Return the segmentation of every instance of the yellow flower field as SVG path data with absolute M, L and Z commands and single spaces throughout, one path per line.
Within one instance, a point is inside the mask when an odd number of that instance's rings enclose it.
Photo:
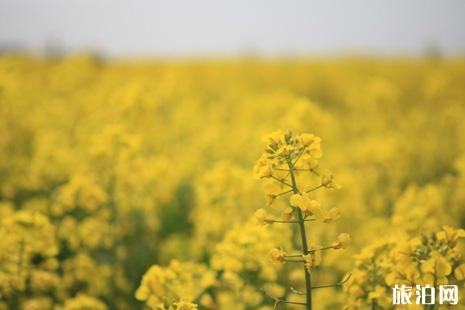
M 86 55 L 46 59 L 0 54 L 0 309 L 48 310 L 125 309 L 191 310 L 198 309 L 246 310 L 297 309 L 465 309 L 465 59 L 391 59 L 383 58 L 283 59 L 270 60 L 240 59 L 173 61 L 109 61 Z M 392 287 L 400 285 L 459 285 L 459 305 L 393 306 Z

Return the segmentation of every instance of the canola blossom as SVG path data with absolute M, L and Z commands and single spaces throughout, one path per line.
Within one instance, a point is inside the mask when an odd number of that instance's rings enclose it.
M 296 135 L 291 132 L 276 131 L 265 137 L 266 146 L 265 151 L 253 169 L 256 177 L 264 180 L 264 188 L 269 205 L 282 198 L 288 200 L 288 204 L 280 207 L 282 216 L 277 218 L 268 214 L 266 210 L 261 208 L 256 211 L 255 216 L 260 224 L 265 225 L 277 223 L 282 224 L 298 225 L 301 242 L 299 248 L 301 254 L 289 254 L 280 248 L 272 249 L 270 254 L 273 261 L 277 263 L 303 263 L 304 267 L 305 289 L 300 295 L 305 295 L 305 301 L 290 300 L 271 296 L 275 301 L 274 308 L 281 304 L 301 305 L 310 310 L 313 309 L 312 290 L 320 287 L 312 284 L 311 274 L 314 268 L 320 266 L 322 259 L 321 251 L 342 249 L 348 246 L 351 240 L 350 235 L 346 233 L 340 234 L 335 242 L 328 246 L 323 247 L 308 243 L 308 230 L 305 222 L 321 222 L 328 224 L 339 218 L 339 211 L 336 207 L 328 211 L 316 200 L 309 196 L 320 189 L 332 189 L 339 188 L 331 174 L 320 174 L 319 169 L 319 161 L 322 156 L 321 139 L 313 134 L 305 133 Z M 317 178 L 319 182 L 312 185 L 312 176 Z M 340 286 L 343 282 L 332 285 L 325 285 L 325 287 Z
M 465 291 L 465 144 L 465 62 L 461 59 L 380 59 L 358 58 L 324 59 L 239 59 L 180 61 L 115 61 L 84 55 L 49 58 L 0 54 L 0 309 L 80 310 L 147 309 L 181 310 L 366 309 L 464 309 Z M 458 286 L 458 305 L 393 305 L 393 287 L 408 286 Z

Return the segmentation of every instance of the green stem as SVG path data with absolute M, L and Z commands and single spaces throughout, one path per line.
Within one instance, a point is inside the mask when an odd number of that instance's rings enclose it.
M 304 218 L 302 212 L 299 208 L 296 208 L 297 215 L 299 223 L 302 247 L 302 252 L 304 256 L 309 253 L 306 234 Z M 304 268 L 305 275 L 306 295 L 306 310 L 312 310 L 312 306 L 311 283 L 311 275 L 305 265 Z M 298 195 L 299 191 L 296 183 L 294 171 L 294 167 L 289 158 L 287 162 L 288 163 L 292 184 L 293 193 Z

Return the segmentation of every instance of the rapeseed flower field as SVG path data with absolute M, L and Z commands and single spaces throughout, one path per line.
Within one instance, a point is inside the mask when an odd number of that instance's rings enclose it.
M 0 58 L 0 309 L 46 309 L 74 310 L 134 309 L 183 310 L 206 309 L 238 310 L 307 309 L 464 309 L 465 255 L 465 59 L 342 58 L 257 60 L 253 58 L 179 61 L 144 60 L 110 61 L 87 55 L 47 58 L 3 54 Z M 459 305 L 393 305 L 392 287 L 400 285 L 458 285 Z

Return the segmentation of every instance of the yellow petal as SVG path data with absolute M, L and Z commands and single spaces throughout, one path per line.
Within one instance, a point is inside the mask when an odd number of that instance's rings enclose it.
M 455 278 L 459 281 L 465 279 L 465 264 L 462 264 L 455 268 L 454 272 Z
M 295 207 L 297 207 L 301 206 L 303 201 L 303 197 L 299 194 L 295 194 L 290 197 L 290 204 Z
M 436 275 L 439 277 L 444 277 L 448 275 L 452 272 L 452 268 L 449 262 L 442 256 L 438 256 L 436 259 Z

